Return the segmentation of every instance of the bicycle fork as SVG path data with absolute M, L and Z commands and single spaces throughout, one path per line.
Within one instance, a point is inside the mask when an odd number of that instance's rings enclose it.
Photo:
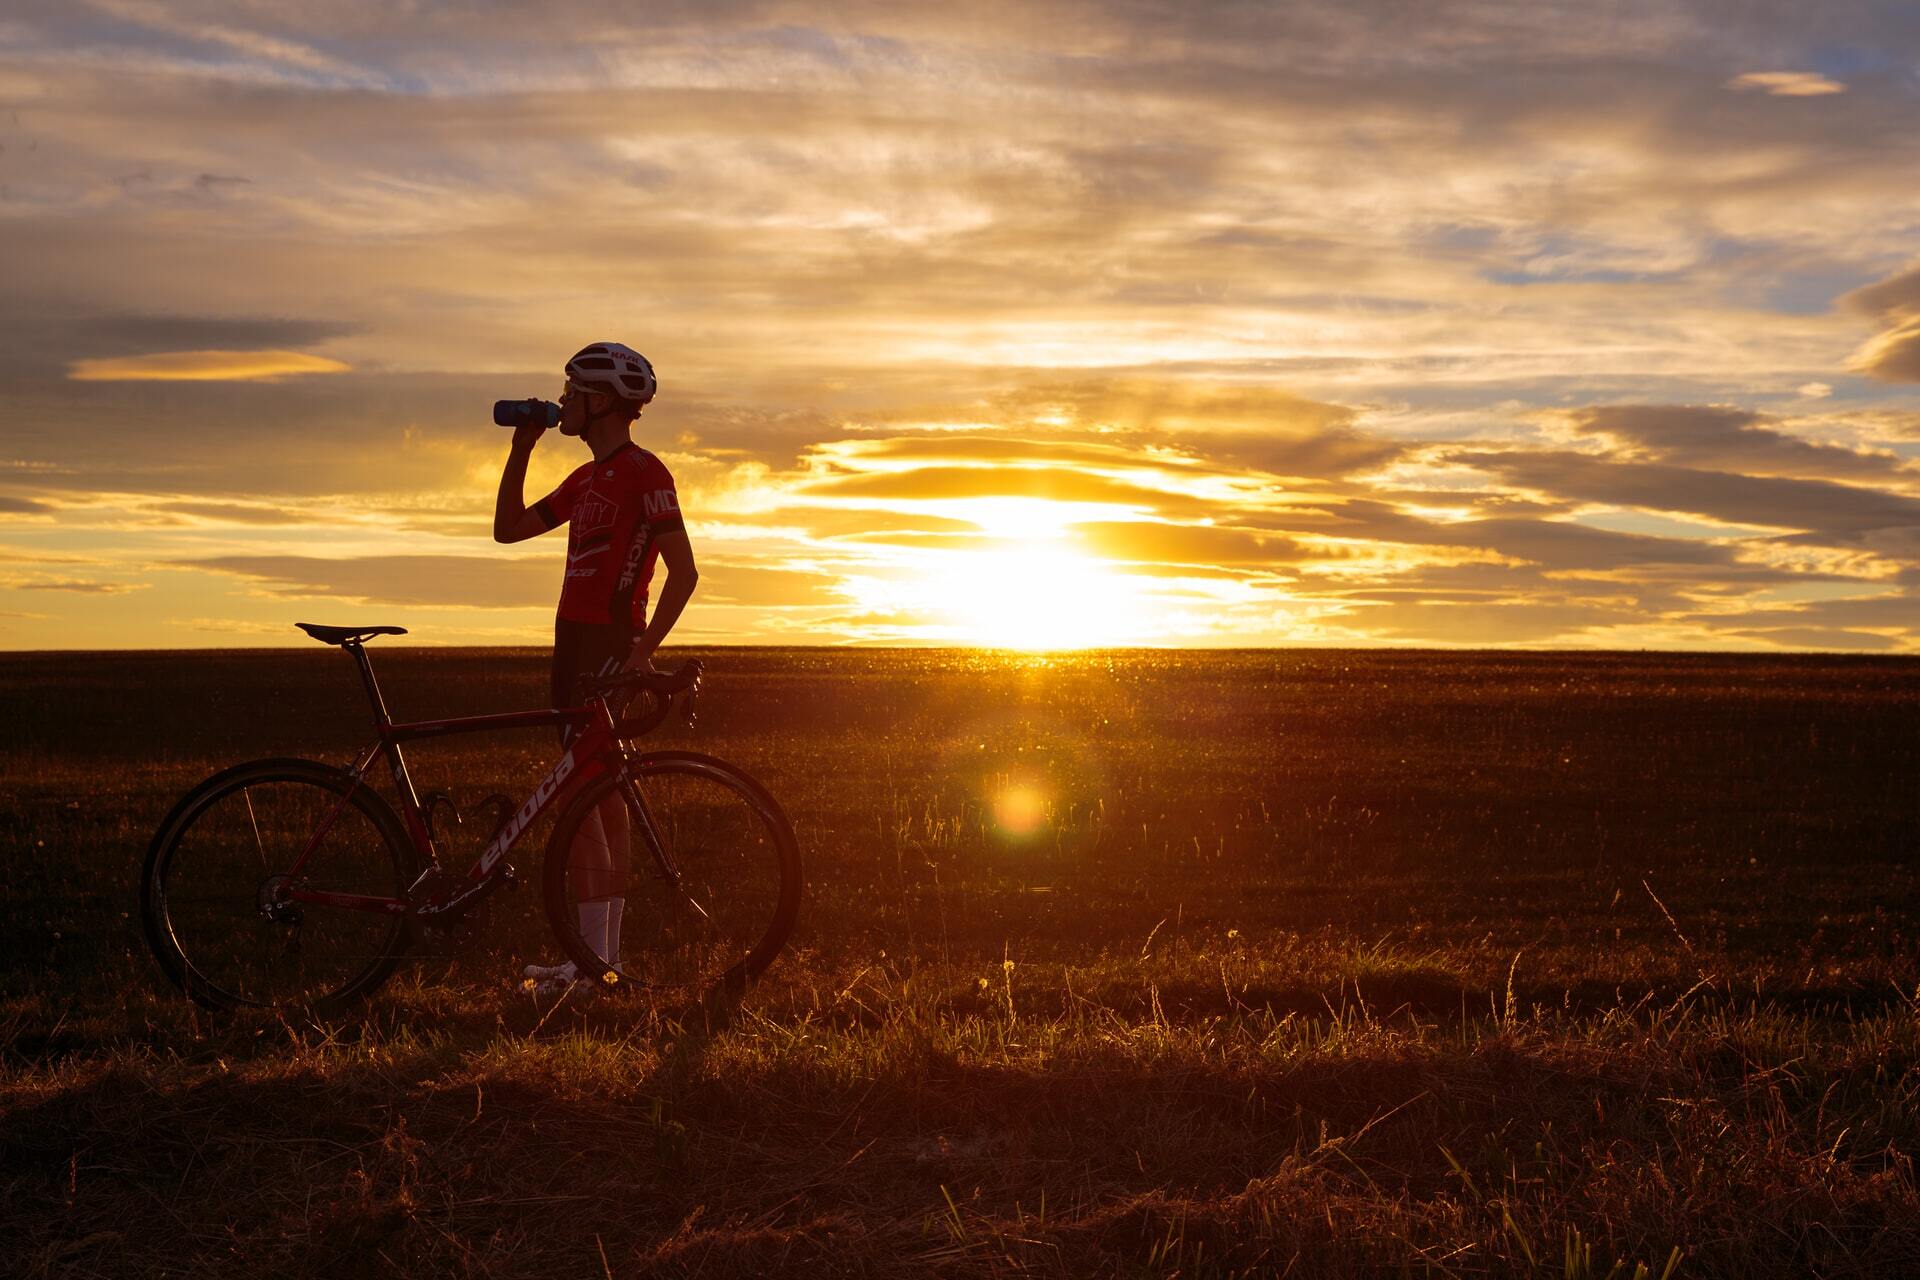
M 682 873 L 677 867 L 637 784 L 623 761 L 617 775 L 619 789 L 633 815 L 643 843 L 652 857 L 660 875 L 687 904 L 704 920 L 711 921 L 710 913 L 685 889 Z

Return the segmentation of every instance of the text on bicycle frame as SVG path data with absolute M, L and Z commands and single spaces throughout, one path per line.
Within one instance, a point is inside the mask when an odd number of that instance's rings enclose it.
M 551 799 L 575 768 L 573 751 L 570 747 L 494 839 L 478 864 L 478 873 L 484 875 L 504 855 Z

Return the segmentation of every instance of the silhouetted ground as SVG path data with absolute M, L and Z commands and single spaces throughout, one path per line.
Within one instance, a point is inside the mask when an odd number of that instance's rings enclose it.
M 217 766 L 268 753 L 341 760 L 369 735 L 358 681 L 340 654 L 313 651 L 0 656 L 0 832 L 9 888 L 0 902 L 0 1238 L 24 1274 L 584 1274 L 1119 1275 L 1606 1274 L 1616 1262 L 1684 1275 L 1911 1275 L 1920 1265 L 1913 1157 L 1920 1145 L 1920 858 L 1920 662 L 1873 658 L 1391 652 L 1129 653 L 1017 659 L 963 652 L 713 651 L 697 725 L 660 736 L 741 762 L 779 794 L 802 834 L 811 893 L 792 950 L 726 1026 L 677 1022 L 633 999 L 536 1011 L 512 978 L 545 947 L 534 894 L 498 898 L 459 951 L 412 965 L 355 1020 L 327 1027 L 194 1014 L 158 982 L 138 936 L 134 891 L 147 837 L 175 796 Z M 537 705 L 546 686 L 542 653 L 374 649 L 394 713 L 421 718 Z M 554 752 L 549 733 L 416 746 L 415 777 L 468 805 L 494 790 L 525 794 Z

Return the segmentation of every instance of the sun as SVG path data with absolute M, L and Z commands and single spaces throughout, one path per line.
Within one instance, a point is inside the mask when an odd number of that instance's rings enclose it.
M 950 639 L 983 647 L 1047 650 L 1119 645 L 1137 641 L 1144 631 L 1145 612 L 1137 585 L 1097 559 L 1065 549 L 1041 545 L 944 552 L 928 577 L 935 596 L 927 602 L 948 625 Z
M 1166 631 L 1151 580 L 1088 552 L 1076 534 L 1079 523 L 1113 518 L 1113 511 L 1105 505 L 1019 498 L 923 499 L 915 512 L 973 525 L 976 535 L 942 533 L 938 543 L 889 547 L 880 554 L 876 572 L 848 574 L 842 591 L 872 615 L 889 621 L 893 638 L 1033 652 L 1146 644 Z

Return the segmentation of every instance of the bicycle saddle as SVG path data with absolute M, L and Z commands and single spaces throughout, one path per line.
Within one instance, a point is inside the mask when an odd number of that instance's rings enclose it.
M 357 643 L 376 635 L 407 635 L 406 628 L 392 626 L 343 627 L 303 623 L 296 623 L 297 627 L 321 642 L 334 645 Z

